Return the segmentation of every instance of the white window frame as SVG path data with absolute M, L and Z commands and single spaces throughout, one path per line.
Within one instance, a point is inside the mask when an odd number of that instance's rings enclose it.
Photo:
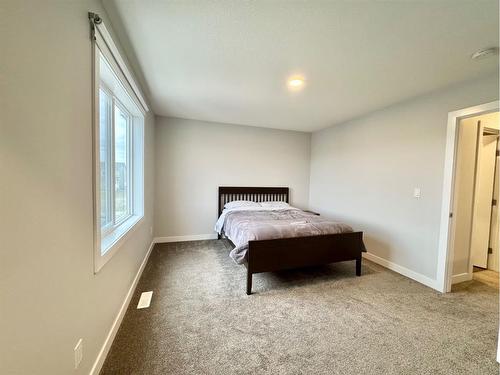
M 112 92 L 102 80 L 100 84 L 99 90 L 105 91 L 107 95 L 111 98 L 111 127 L 109 135 L 110 141 L 110 149 L 111 151 L 109 156 L 110 166 L 110 172 L 109 181 L 110 185 L 115 183 L 115 172 L 116 174 L 115 165 L 114 144 L 115 106 L 127 115 L 127 160 L 127 164 L 129 167 L 130 172 L 127 177 L 129 189 L 127 199 L 127 206 L 128 212 L 126 216 L 117 221 L 115 215 L 116 213 L 115 188 L 110 188 L 111 194 L 109 199 L 111 215 L 111 223 L 103 228 L 101 226 L 101 236 L 108 234 L 115 230 L 132 216 L 134 215 L 134 203 L 132 187 L 133 187 L 133 178 L 134 174 L 133 157 L 134 153 L 132 132 L 133 120 L 133 116 L 125 106 L 121 103 L 119 99 L 114 96 Z
M 149 109 L 138 87 L 102 21 L 98 24 L 93 23 L 91 18 L 92 34 L 93 80 L 93 173 L 94 227 L 94 272 L 97 273 L 110 260 L 142 222 L 144 217 L 144 121 L 146 113 Z M 115 118 L 114 120 L 115 105 L 128 115 L 127 136 L 129 141 L 127 146 L 130 172 L 128 176 L 129 181 L 129 194 L 127 203 L 129 214 L 118 222 L 114 222 L 115 209 L 114 190 L 115 192 L 114 135 Z M 102 230 L 101 226 L 100 167 L 100 113 L 99 92 L 102 88 L 111 98 L 111 131 L 110 135 L 113 148 L 111 152 L 111 174 L 109 178 L 112 184 L 110 201 L 112 206 L 112 225 Z M 100 65 L 101 53 L 117 77 L 121 87 L 134 105 L 135 113 L 131 112 L 101 80 L 100 73 Z

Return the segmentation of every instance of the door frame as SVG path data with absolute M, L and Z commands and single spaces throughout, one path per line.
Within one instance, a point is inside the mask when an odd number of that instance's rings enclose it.
M 497 129 L 491 129 L 484 126 L 479 120 L 479 125 L 477 130 L 476 151 L 476 166 L 473 199 L 473 208 L 471 224 L 471 231 L 468 270 L 469 278 L 472 279 L 473 271 L 475 265 L 474 248 L 474 226 L 477 213 L 476 211 L 478 202 L 476 200 L 478 197 L 480 188 L 483 186 L 483 180 L 482 176 L 483 170 L 482 159 L 484 150 L 482 146 L 484 146 L 483 137 L 491 136 L 494 137 L 494 146 L 495 154 L 498 149 L 498 139 L 500 131 Z M 491 195 L 488 200 L 489 222 L 486 248 L 488 248 L 490 243 L 493 212 L 491 201 L 494 195 L 496 167 L 496 155 L 493 155 L 493 180 L 491 185 L 488 184 L 492 191 Z M 487 249 L 486 251 L 486 262 L 485 267 L 478 265 L 478 267 L 488 269 L 489 254 Z M 486 135 L 487 132 L 491 133 Z
M 500 166 L 498 153 L 500 152 L 500 136 L 497 140 L 497 154 L 495 162 L 495 170 L 493 192 L 493 199 L 496 199 L 497 203 L 494 209 L 492 206 L 492 210 L 496 211 L 496 215 L 494 216 L 492 211 L 492 218 L 490 223 L 490 242 L 493 237 L 496 241 L 489 244 L 495 245 L 497 252 L 493 254 L 488 254 L 488 265 L 490 261 L 490 255 L 492 260 L 496 267 L 495 268 L 498 272 L 500 265 L 499 263 L 500 259 L 500 254 L 498 254 L 499 249 L 500 233 L 500 210 L 498 206 L 499 196 L 499 191 L 500 180 L 499 182 L 500 174 Z M 496 224 L 493 228 L 493 221 L 494 217 L 496 220 Z M 492 246 L 494 251 L 496 249 Z M 492 229 L 494 233 L 491 233 Z
M 451 245 L 454 221 L 452 215 L 454 199 L 454 192 L 456 161 L 456 153 L 458 145 L 458 125 L 461 120 L 467 118 L 495 112 L 500 110 L 500 102 L 499 100 L 487 103 L 454 111 L 448 113 L 444 171 L 443 184 L 440 232 L 439 238 L 438 259 L 436 283 L 436 288 L 441 292 L 446 293 L 451 291 L 453 258 L 454 254 L 451 250 Z

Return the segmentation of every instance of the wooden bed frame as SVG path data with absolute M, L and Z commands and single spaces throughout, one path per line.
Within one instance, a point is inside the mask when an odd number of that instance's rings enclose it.
M 356 260 L 356 275 L 361 276 L 362 252 L 366 251 L 363 243 L 362 232 L 345 233 L 267 240 L 249 241 L 249 246 L 246 256 L 245 266 L 247 267 L 247 288 L 246 293 L 250 296 L 252 287 L 252 274 L 266 272 L 320 265 L 337 262 Z M 220 216 L 226 203 L 235 200 L 248 200 L 257 202 L 268 201 L 284 201 L 289 203 L 289 187 L 219 187 L 218 200 L 218 216 Z

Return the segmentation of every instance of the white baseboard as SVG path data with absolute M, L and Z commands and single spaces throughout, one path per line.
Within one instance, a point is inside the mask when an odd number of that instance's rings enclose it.
M 472 274 L 468 273 L 460 273 L 462 274 L 454 275 L 452 277 L 452 284 L 455 284 L 463 282 L 472 280 Z
M 146 265 L 155 243 L 154 239 L 150 245 L 148 250 L 138 270 L 123 302 L 100 351 L 89 374 L 90 375 L 98 375 L 103 365 L 107 355 L 126 312 L 139 280 Z
M 217 235 L 218 234 L 215 233 L 211 234 L 190 235 L 182 236 L 177 236 L 159 237 L 155 237 L 154 240 L 155 243 L 181 242 L 190 241 L 206 240 L 217 239 Z
M 363 257 L 371 261 L 389 269 L 402 275 L 414 280 L 427 286 L 433 289 L 438 290 L 436 280 L 430 278 L 426 276 L 416 272 L 392 262 L 377 256 L 371 253 L 363 253 Z

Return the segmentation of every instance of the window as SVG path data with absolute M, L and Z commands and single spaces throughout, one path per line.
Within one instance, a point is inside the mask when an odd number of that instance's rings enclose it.
M 94 93 L 95 97 L 94 136 L 94 168 L 95 242 L 95 273 L 114 255 L 131 231 L 140 223 L 144 213 L 143 170 L 144 115 L 147 108 L 137 88 L 117 51 L 102 23 L 94 26 Z
M 133 214 L 132 185 L 132 166 L 131 159 L 132 151 L 131 147 L 132 141 L 131 137 L 132 129 L 132 116 L 106 88 L 103 83 L 99 90 L 100 116 L 99 124 L 100 142 L 100 178 L 101 232 L 106 232 L 116 227 L 129 218 Z

